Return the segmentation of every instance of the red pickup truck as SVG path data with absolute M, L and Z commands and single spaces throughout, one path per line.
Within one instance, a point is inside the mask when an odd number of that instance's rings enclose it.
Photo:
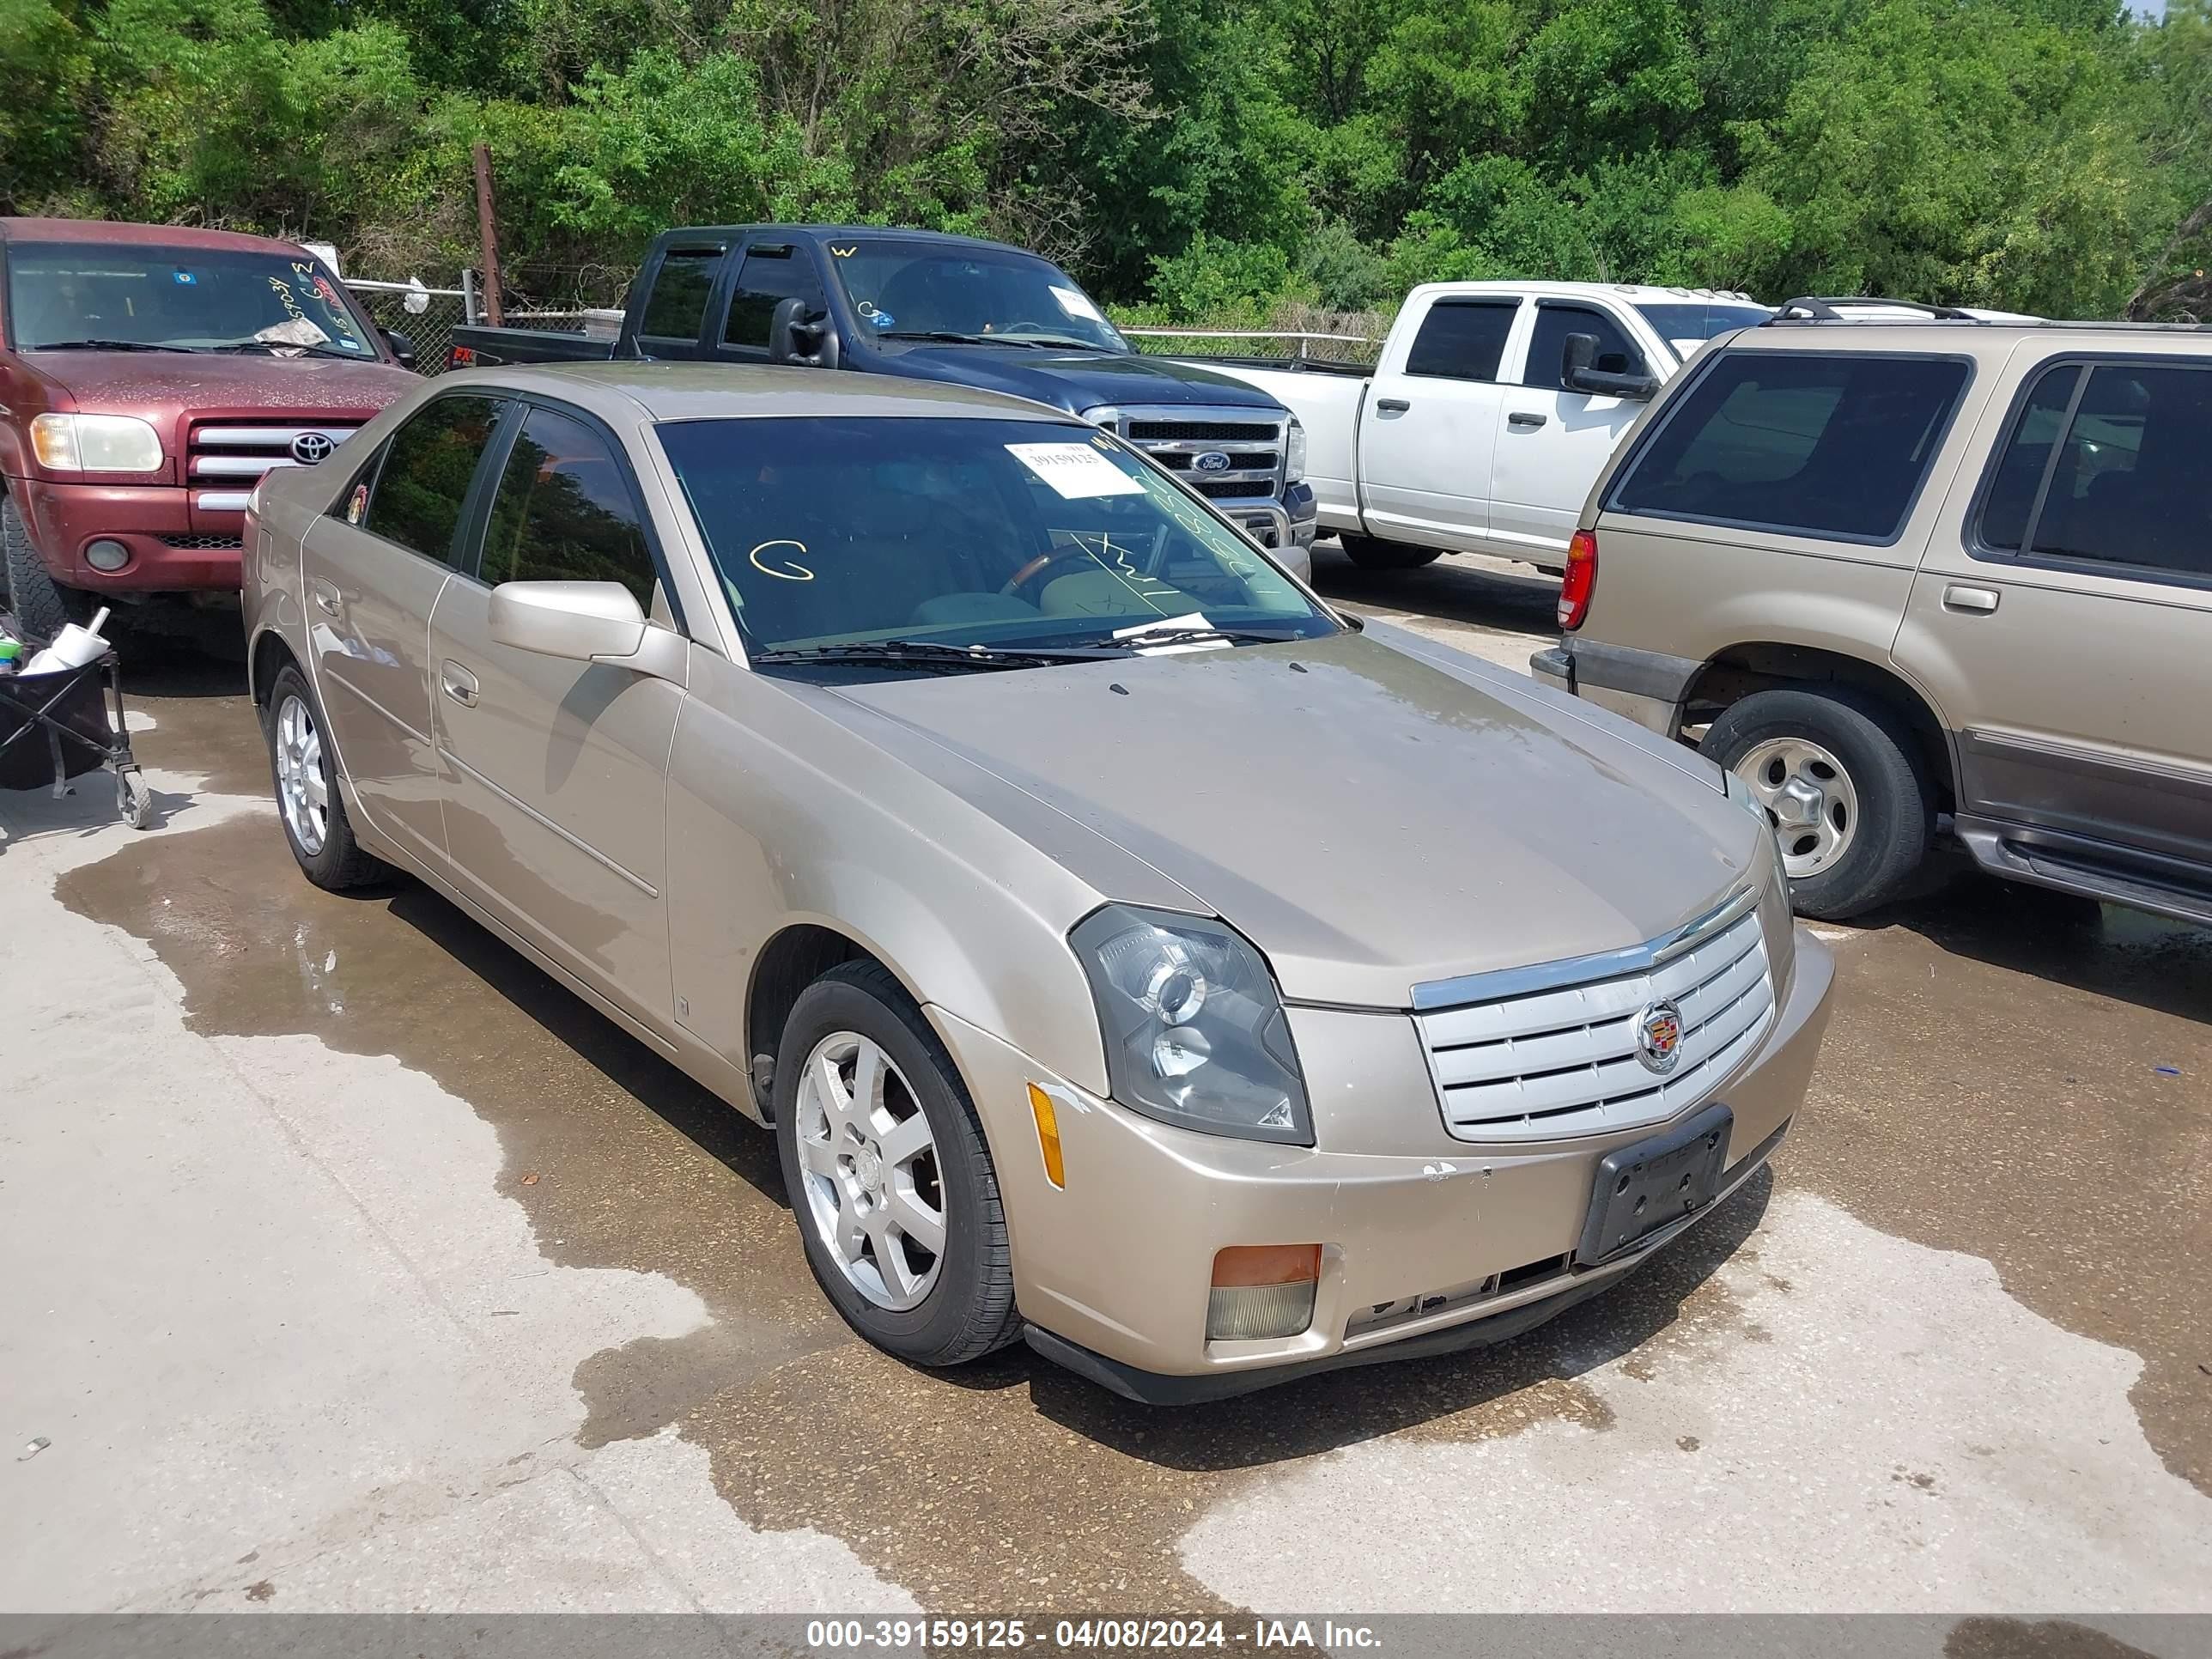
M 0 218 L 0 542 L 4 541 L 4 603 L 31 630 L 47 634 L 97 604 L 137 603 L 158 595 L 238 592 L 243 515 L 252 489 L 270 468 L 322 464 L 343 438 L 411 386 L 412 344 L 376 327 L 325 264 L 303 247 L 265 238 L 182 228 L 40 218 Z

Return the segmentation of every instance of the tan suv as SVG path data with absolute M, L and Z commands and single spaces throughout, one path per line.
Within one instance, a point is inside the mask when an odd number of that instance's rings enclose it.
M 1802 913 L 1846 917 L 1899 892 L 1946 818 L 1977 860 L 2000 875 L 2203 922 L 2212 915 L 2212 328 L 1819 319 L 1777 321 L 1726 337 L 1655 403 L 1627 437 L 1584 507 L 1560 607 L 1563 644 L 1534 658 L 1538 675 L 1662 734 L 1688 738 L 1749 784 L 1773 817 Z

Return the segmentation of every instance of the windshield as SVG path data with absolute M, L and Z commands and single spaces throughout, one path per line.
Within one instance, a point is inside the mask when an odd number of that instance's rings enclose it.
M 196 350 L 304 351 L 370 361 L 378 357 L 368 326 L 325 267 L 310 257 L 249 250 L 21 243 L 9 246 L 7 263 L 10 333 L 18 349 L 51 349 L 75 344 Z
M 830 264 L 865 326 L 881 337 L 929 337 L 945 334 L 988 340 L 1025 340 L 1127 352 L 1127 343 L 1074 281 L 1042 258 L 1012 251 L 862 238 L 830 243 Z
M 1679 302 L 1638 305 L 1637 309 L 1680 355 L 1686 357 L 1697 346 L 1718 335 L 1739 328 L 1759 325 L 1773 315 L 1769 307 L 1742 302 L 1686 301 Z
M 1115 647 L 1116 632 L 1164 624 L 1300 638 L 1337 633 L 1336 624 L 1245 538 L 1115 439 L 1060 422 L 831 416 L 670 422 L 657 428 L 753 653 L 915 640 L 963 647 Z

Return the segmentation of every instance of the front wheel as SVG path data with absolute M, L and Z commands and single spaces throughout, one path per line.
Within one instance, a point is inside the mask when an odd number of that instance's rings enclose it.
M 802 993 L 781 1034 L 774 1091 L 775 1132 L 788 1195 L 811 1269 L 832 1304 L 861 1337 L 897 1358 L 922 1366 L 951 1366 L 1009 1343 L 1018 1333 L 1009 1247 L 992 1160 L 973 1106 L 943 1045 L 895 977 L 875 963 L 853 963 L 836 968 Z
M 1887 704 L 1851 688 L 1838 686 L 1815 691 L 1790 688 L 1757 692 L 1731 705 L 1712 721 L 1699 745 L 1703 753 L 1747 782 L 1773 822 L 1796 910 L 1817 919 L 1844 919 L 1897 896 L 1924 858 L 1934 829 L 1932 796 L 1916 739 Z
M 1344 551 L 1356 568 L 1370 572 L 1401 571 L 1423 567 L 1440 558 L 1443 550 L 1384 541 L 1361 535 L 1344 533 L 1339 538 Z
M 45 566 L 14 501 L 0 497 L 0 574 L 3 574 L 5 606 L 28 633 L 50 640 L 71 621 L 80 621 L 87 614 L 81 594 L 56 582 Z

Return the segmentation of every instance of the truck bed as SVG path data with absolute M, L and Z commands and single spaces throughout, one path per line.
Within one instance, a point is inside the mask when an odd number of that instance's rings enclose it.
M 514 364 L 611 360 L 615 353 L 616 341 L 592 337 L 582 332 L 467 325 L 454 327 L 453 337 L 453 367 L 489 367 Z M 467 359 L 459 355 L 465 351 L 472 355 Z

